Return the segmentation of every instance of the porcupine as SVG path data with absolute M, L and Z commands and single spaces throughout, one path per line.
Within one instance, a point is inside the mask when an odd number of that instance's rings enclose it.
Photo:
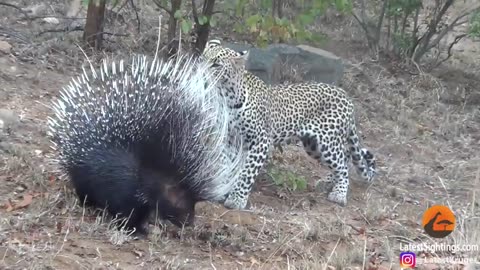
M 53 104 L 54 116 L 48 119 L 49 135 L 55 151 L 52 159 L 71 180 L 79 199 L 87 205 L 106 209 L 110 214 L 126 220 L 125 227 L 147 235 L 146 223 L 151 212 L 155 211 L 160 218 L 169 220 L 177 226 L 192 225 L 194 221 L 195 204 L 200 201 L 222 202 L 239 174 L 239 166 L 242 161 L 241 139 L 228 137 L 228 110 L 214 88 L 216 78 L 208 72 L 208 64 L 193 55 L 182 55 L 163 61 L 152 59 L 139 54 L 127 63 L 123 61 L 108 63 L 104 61 L 98 72 L 90 65 L 90 73 L 83 69 L 83 73 L 63 88 L 58 99 Z

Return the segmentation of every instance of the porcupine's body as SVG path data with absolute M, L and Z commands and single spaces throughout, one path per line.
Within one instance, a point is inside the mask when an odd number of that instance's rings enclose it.
M 61 91 L 60 97 L 53 105 L 54 115 L 48 122 L 50 130 L 49 134 L 56 151 L 54 159 L 71 180 L 80 199 L 89 205 L 106 209 L 113 215 L 123 218 L 129 217 L 125 227 L 146 233 L 144 226 L 151 212 L 158 213 L 160 218 L 167 219 L 178 226 L 193 224 L 195 202 L 206 200 L 222 202 L 234 183 L 242 160 L 239 149 L 241 141 L 237 139 L 238 145 L 227 142 L 228 111 L 217 94 L 211 87 L 215 82 L 202 61 L 188 56 L 182 56 L 163 62 L 149 60 L 146 56 L 137 56 L 127 63 L 120 61 L 108 65 L 105 61 L 99 71 L 92 69 L 75 79 Z

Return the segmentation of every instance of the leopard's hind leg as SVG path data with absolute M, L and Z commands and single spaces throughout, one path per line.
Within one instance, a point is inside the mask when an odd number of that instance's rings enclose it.
M 343 206 L 347 205 L 347 194 L 349 186 L 348 161 L 348 157 L 346 152 L 345 145 L 339 137 L 330 137 L 316 133 L 311 133 L 302 135 L 302 142 L 306 151 L 309 155 L 323 164 L 327 165 L 331 172 L 327 177 L 328 182 L 325 184 L 331 185 L 331 189 L 328 195 L 328 200 Z

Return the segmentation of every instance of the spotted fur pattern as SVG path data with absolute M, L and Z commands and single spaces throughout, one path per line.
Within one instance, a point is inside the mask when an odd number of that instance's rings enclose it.
M 303 83 L 268 86 L 260 79 L 245 69 L 245 62 L 248 57 L 248 52 L 238 52 L 222 46 L 219 40 L 210 40 L 207 44 L 203 55 L 211 64 L 212 69 L 219 75 L 218 89 L 227 102 L 230 109 L 230 134 L 240 133 L 244 140 L 246 159 L 242 173 L 239 180 L 229 194 L 224 204 L 228 208 L 242 209 L 246 206 L 248 198 L 256 177 L 266 160 L 273 145 L 279 145 L 287 143 L 293 138 L 301 140 L 306 151 L 309 155 L 327 166 L 332 171 L 327 177 L 327 182 L 331 184 L 328 200 L 345 206 L 347 202 L 347 193 L 349 185 L 348 162 L 352 161 L 362 179 L 371 182 L 376 172 L 374 156 L 370 151 L 360 146 L 359 138 L 357 134 L 354 116 L 354 107 L 344 91 L 338 87 L 322 83 Z

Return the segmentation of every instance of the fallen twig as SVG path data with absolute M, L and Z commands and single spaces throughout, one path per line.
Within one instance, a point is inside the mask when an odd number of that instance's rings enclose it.
M 80 26 L 77 26 L 73 28 L 68 27 L 57 29 L 52 29 L 46 30 L 41 32 L 36 35 L 37 37 L 42 35 L 46 33 L 59 33 L 64 32 L 66 33 L 78 31 L 84 31 L 84 27 Z M 122 34 L 106 32 L 101 32 L 101 34 L 113 36 L 117 36 L 126 37 L 130 35 L 126 34 Z
M 18 10 L 20 12 L 27 18 L 30 18 L 27 12 L 26 12 L 21 8 L 13 4 L 8 3 L 0 2 L 0 5 L 7 6 L 7 7 L 11 7 Z
M 135 13 L 137 22 L 137 30 L 139 34 L 141 30 L 141 22 L 135 5 L 133 0 L 129 0 L 130 3 Z

